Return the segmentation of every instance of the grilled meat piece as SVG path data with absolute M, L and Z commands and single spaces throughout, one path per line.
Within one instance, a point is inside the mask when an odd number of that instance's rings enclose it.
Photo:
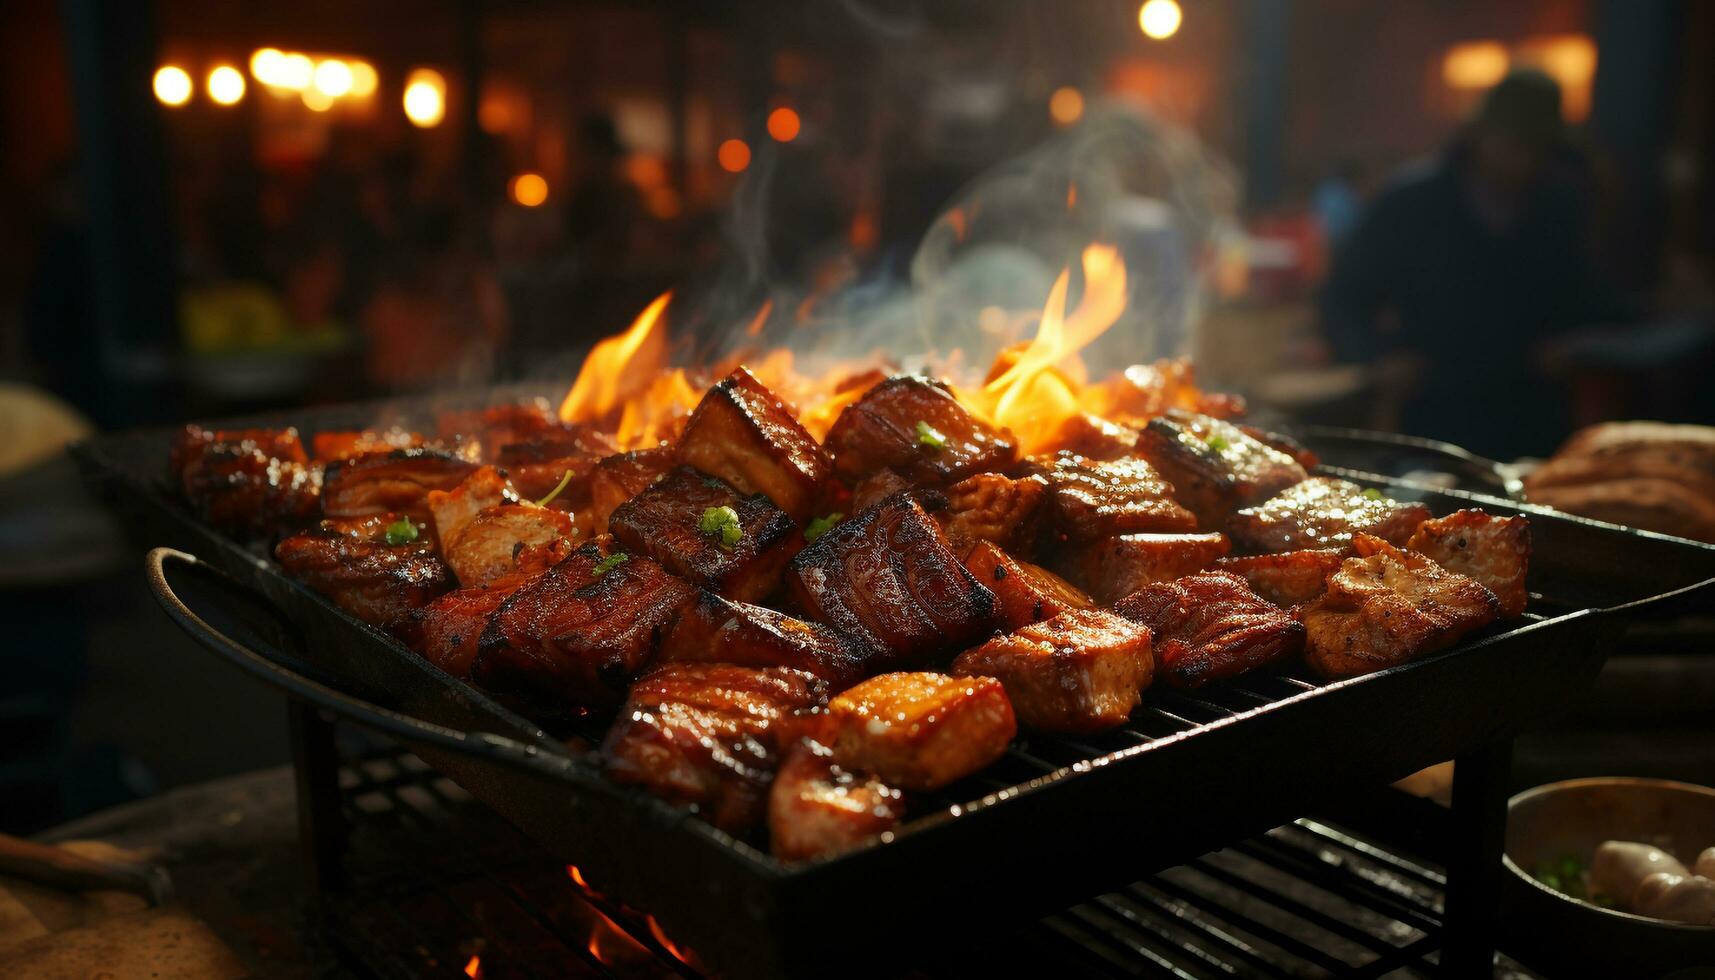
M 1715 500 L 1702 496 L 1686 485 L 1659 478 L 1628 478 L 1571 486 L 1548 486 L 1529 489 L 1528 494 L 1532 502 L 1591 519 L 1715 543 Z
M 475 585 L 466 585 L 442 595 L 416 612 L 414 636 L 418 639 L 418 650 L 428 660 L 454 676 L 468 680 L 471 664 L 478 652 L 480 639 L 488 622 L 507 598 L 570 554 L 573 545 L 564 537 L 549 542 L 521 547 L 505 572 Z
M 320 465 L 308 463 L 296 429 L 212 431 L 191 424 L 179 433 L 170 452 L 170 467 L 186 500 L 214 527 L 244 537 L 266 538 L 309 522 L 316 516 L 322 484 Z
M 503 445 L 527 442 L 553 430 L 565 428 L 545 399 L 538 398 L 526 402 L 493 406 L 480 409 L 441 412 L 437 419 L 437 435 L 445 442 L 472 446 L 481 461 L 495 462 Z
M 995 594 L 997 601 L 997 625 L 1008 630 L 1017 630 L 1029 624 L 1060 615 L 1066 611 L 1092 608 L 1095 604 L 1087 594 L 1051 571 L 1013 557 L 990 541 L 979 541 L 966 557 L 965 564 L 976 580 Z
M 1361 535 L 1353 542 L 1362 557 L 1349 557 L 1329 579 L 1326 594 L 1294 611 L 1307 629 L 1306 660 L 1318 673 L 1329 678 L 1351 677 L 1402 664 L 1422 654 L 1446 648 L 1471 631 L 1487 625 L 1498 616 L 1500 604 L 1494 593 L 1474 580 L 1445 569 L 1424 556 L 1398 549 L 1379 538 Z
M 1142 430 L 1136 448 L 1173 487 L 1175 498 L 1195 514 L 1201 528 L 1220 529 L 1235 510 L 1264 500 L 1306 478 L 1305 469 L 1293 458 L 1256 440 L 1233 424 L 1204 415 L 1178 413 L 1151 419 Z
M 809 519 L 819 486 L 832 474 L 832 464 L 825 452 L 780 399 L 741 365 L 707 392 L 692 414 L 677 444 L 679 462 L 724 480 L 746 494 L 763 494 L 799 524 Z
M 770 608 L 731 600 L 701 589 L 694 604 L 686 608 L 663 640 L 658 658 L 661 662 L 728 663 L 751 667 L 780 666 L 801 670 L 826 680 L 834 690 L 841 690 L 863 677 L 864 657 L 856 646 L 828 626 L 799 620 Z
M 1313 599 L 1325 592 L 1328 577 L 1337 571 L 1347 554 L 1343 549 L 1309 549 L 1304 550 L 1252 556 L 1223 558 L 1215 563 L 1214 570 L 1238 574 L 1263 598 L 1284 609 Z
M 1193 514 L 1172 498 L 1173 489 L 1147 461 L 1133 457 L 1103 463 L 1063 451 L 1056 456 L 1047 472 L 1056 529 L 1069 541 L 1086 542 L 1114 535 L 1141 532 L 1165 533 L 1194 531 L 1198 525 Z
M 825 444 L 834 459 L 834 473 L 851 485 L 882 468 L 891 468 L 914 485 L 944 486 L 974 473 L 1004 470 L 1016 460 L 1017 447 L 1009 431 L 998 430 L 970 414 L 943 383 L 922 377 L 897 376 L 878 384 L 845 409 L 828 434 Z
M 1049 482 L 1038 474 L 1015 479 L 994 472 L 970 476 L 948 487 L 944 493 L 946 505 L 934 514 L 956 554 L 966 555 L 977 542 L 991 542 L 1007 549 L 1022 550 L 1035 542 L 1039 514 L 1048 495 Z
M 594 525 L 599 528 L 607 528 L 614 510 L 643 491 L 673 468 L 673 452 L 667 446 L 609 455 L 597 462 L 590 478 L 590 511 Z
M 809 674 L 784 668 L 753 668 L 722 664 L 662 664 L 638 677 L 603 745 L 607 775 L 619 782 L 639 785 L 668 802 L 692 806 L 714 826 L 732 833 L 742 833 L 762 820 L 771 777 L 778 760 L 776 726 L 791 713 L 820 705 L 826 698 L 825 684 Z
M 954 556 L 933 520 L 910 494 L 898 494 L 830 529 L 792 560 L 785 578 L 794 608 L 856 640 L 865 651 L 867 672 L 922 665 L 975 643 L 994 627 L 995 598 Z
M 833 751 L 812 740 L 802 739 L 785 751 L 770 792 L 768 810 L 771 850 L 775 857 L 788 861 L 804 861 L 831 856 L 865 844 L 896 828 L 905 816 L 904 794 L 874 777 L 845 769 L 833 761 Z
M 912 484 L 893 470 L 884 468 L 873 473 L 859 481 L 853 489 L 851 503 L 854 513 L 868 509 L 891 495 L 911 489 Z
M 1235 513 L 1228 524 L 1235 546 L 1247 551 L 1276 552 L 1347 546 L 1358 532 L 1374 535 L 1402 545 L 1431 513 L 1422 503 L 1403 503 L 1345 480 L 1329 477 L 1311 477 L 1260 504 Z
M 1522 614 L 1528 602 L 1526 576 L 1531 549 L 1529 521 L 1524 516 L 1496 517 L 1476 509 L 1468 509 L 1421 523 L 1406 545 L 1411 550 L 1421 553 L 1446 569 L 1473 579 L 1493 592 L 1499 601 L 1501 618 L 1513 618 Z
M 404 449 L 328 464 L 323 484 L 322 503 L 324 513 L 331 517 L 355 517 L 388 512 L 404 513 L 420 519 L 427 519 L 431 513 L 426 496 L 433 490 L 453 490 L 478 468 L 477 464 L 442 451 L 426 449 Z
M 578 513 L 589 508 L 591 495 L 590 482 L 598 461 L 614 453 L 618 449 L 607 436 L 585 425 L 571 425 L 546 429 L 522 441 L 506 443 L 493 453 L 494 464 L 503 468 L 522 497 L 528 500 L 541 500 L 554 494 L 569 472 L 571 476 L 567 484 L 550 502 L 550 506 Z
M 346 460 L 368 455 L 424 446 L 425 440 L 421 434 L 396 426 L 383 429 L 318 432 L 312 439 L 314 458 L 325 461 Z
M 481 511 L 450 540 L 442 538 L 442 550 L 446 562 L 463 586 L 482 585 L 514 572 L 535 558 L 543 549 L 556 550 L 563 556 L 571 550 L 567 546 L 578 534 L 571 517 L 563 512 L 528 504 L 505 504 Z
M 481 466 L 455 487 L 449 490 L 430 490 L 424 499 L 438 538 L 443 542 L 450 542 L 482 511 L 507 503 L 516 503 L 520 499 L 504 473 L 492 466 Z
M 1197 688 L 1210 681 L 1228 679 L 1248 671 L 1295 655 L 1303 647 L 1306 628 L 1289 614 L 1258 596 L 1238 576 L 1213 570 L 1145 587 L 1117 603 L 1113 611 L 1148 627 L 1153 633 L 1157 674 L 1176 688 Z
M 682 465 L 615 510 L 608 525 L 614 537 L 630 550 L 651 556 L 672 571 L 711 591 L 742 601 L 758 601 L 776 590 L 783 568 L 803 542 L 791 519 L 762 494 L 743 495 L 722 481 Z M 722 536 L 726 528 L 736 528 L 729 539 Z
M 952 664 L 952 674 L 989 676 L 1001 681 L 1019 721 L 1028 728 L 1050 733 L 1085 734 L 1108 730 L 1126 722 L 1152 677 L 1151 633 L 1147 627 L 1110 611 L 1073 610 L 993 639 L 960 655 Z
M 1079 413 L 1065 419 L 1051 443 L 1057 448 L 1092 460 L 1110 461 L 1133 455 L 1139 434 L 1138 429 L 1088 413 Z
M 1225 419 L 1245 414 L 1244 399 L 1232 395 L 1203 393 L 1196 385 L 1194 366 L 1189 358 L 1160 359 L 1148 365 L 1135 364 L 1125 369 L 1123 373 L 1097 386 L 1114 418 L 1141 420 L 1172 412 L 1198 412 L 1212 417 Z
M 1320 457 L 1312 450 L 1295 439 L 1281 433 L 1267 431 L 1255 426 L 1239 424 L 1238 428 L 1248 436 L 1294 459 L 1308 472 L 1320 464 Z
M 694 588 L 645 556 L 614 551 L 606 536 L 586 543 L 510 597 L 487 624 L 471 672 L 478 684 L 499 693 L 514 694 L 546 706 L 596 707 L 617 703 L 630 679 L 653 658 L 662 635 L 694 597 Z
M 889 673 L 871 678 L 832 698 L 820 723 L 820 739 L 833 749 L 835 760 L 844 768 L 873 773 L 885 783 L 908 790 L 935 790 L 987 767 L 1004 753 L 1018 726 L 1003 684 L 989 677 L 955 677 L 934 673 Z
M 285 570 L 363 621 L 411 637 L 414 611 L 453 587 L 452 575 L 433 549 L 433 539 L 426 535 L 406 544 L 388 545 L 384 533 L 375 535 L 373 526 L 383 527 L 400 519 L 400 515 L 380 515 L 361 522 L 325 522 L 315 530 L 287 537 L 275 547 L 275 556 Z
M 201 456 L 213 449 L 224 447 L 247 452 L 255 449 L 265 456 L 285 462 L 304 463 L 309 462 L 297 428 L 266 429 L 210 430 L 191 423 L 180 430 L 169 450 L 169 470 L 181 479 L 187 468 L 195 464 Z
M 1063 549 L 1054 566 L 1055 571 L 1090 594 L 1100 604 L 1109 605 L 1149 584 L 1173 580 L 1208 567 L 1228 553 L 1231 548 L 1225 534 L 1212 533 L 1164 534 L 1142 533 L 1115 536 Z

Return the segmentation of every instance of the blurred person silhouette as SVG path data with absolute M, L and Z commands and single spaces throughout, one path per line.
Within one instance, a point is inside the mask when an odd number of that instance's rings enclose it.
M 1414 382 L 1404 396 L 1401 425 L 1409 433 L 1446 440 L 1492 456 L 1548 454 L 1570 427 L 1568 392 L 1540 369 L 1540 354 L 1553 339 L 1581 326 L 1626 322 L 1634 313 L 1626 298 L 1608 286 L 1589 261 L 1585 165 L 1567 142 L 1559 85 L 1542 72 L 1517 69 L 1486 93 L 1476 111 L 1438 160 L 1407 174 L 1379 195 L 1338 252 L 1321 300 L 1324 329 L 1337 360 L 1409 366 Z

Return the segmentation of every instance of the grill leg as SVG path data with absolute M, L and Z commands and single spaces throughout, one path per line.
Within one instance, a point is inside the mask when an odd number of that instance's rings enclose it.
M 1452 977 L 1492 977 L 1495 950 L 1505 824 L 1512 751 L 1511 738 L 1505 738 L 1455 760 L 1444 920 L 1444 939 L 1440 962 L 1442 975 Z
M 342 860 L 346 845 L 347 829 L 340 802 L 339 761 L 334 735 L 334 723 L 303 702 L 291 698 L 288 704 L 290 738 L 295 769 L 300 843 L 309 875 L 312 894 L 318 897 L 340 888 L 343 883 Z

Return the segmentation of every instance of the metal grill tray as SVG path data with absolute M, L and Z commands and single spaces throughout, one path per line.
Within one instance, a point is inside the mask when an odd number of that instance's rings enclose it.
M 1555 715 L 1593 680 L 1614 637 L 1633 618 L 1715 608 L 1715 548 L 1574 518 L 1495 498 L 1424 487 L 1347 470 L 1332 471 L 1443 513 L 1477 505 L 1495 513 L 1529 512 L 1533 527 L 1532 604 L 1525 618 L 1478 634 L 1454 649 L 1364 677 L 1327 684 L 1299 671 L 1259 673 L 1189 694 L 1153 688 L 1126 728 L 1091 739 L 1023 737 L 997 765 L 918 804 L 891 840 L 822 862 L 790 867 L 680 809 L 604 779 L 594 761 L 289 578 L 270 560 L 207 527 L 168 491 L 163 476 L 171 429 L 106 436 L 73 448 L 91 483 L 147 545 L 172 545 L 200 556 L 153 553 L 152 580 L 168 612 L 207 647 L 305 702 L 392 735 L 562 859 L 581 867 L 619 900 L 646 909 L 716 965 L 747 976 L 869 971 L 873 956 L 915 957 L 949 934 L 1046 914 L 1314 811 L 1349 792 L 1394 781 L 1424 766 L 1475 751 Z M 227 425 L 296 425 L 307 433 L 375 422 L 377 406 L 352 405 L 231 422 Z

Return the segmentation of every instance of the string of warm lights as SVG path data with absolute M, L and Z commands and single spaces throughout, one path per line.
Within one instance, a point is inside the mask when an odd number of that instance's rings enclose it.
M 373 65 L 363 59 L 339 57 L 317 57 L 266 46 L 254 52 L 248 62 L 249 76 L 269 94 L 279 98 L 297 97 L 310 111 L 327 112 L 342 100 L 364 101 L 374 96 L 379 87 L 379 75 Z M 418 126 L 435 126 L 445 116 L 445 78 L 428 68 L 412 72 L 405 91 L 405 113 Z M 204 82 L 208 99 L 221 107 L 238 105 L 251 89 L 244 72 L 232 64 L 218 63 L 209 68 Z M 175 109 L 189 104 L 196 92 L 189 71 L 179 64 L 162 65 L 153 76 L 153 92 L 160 103 Z

